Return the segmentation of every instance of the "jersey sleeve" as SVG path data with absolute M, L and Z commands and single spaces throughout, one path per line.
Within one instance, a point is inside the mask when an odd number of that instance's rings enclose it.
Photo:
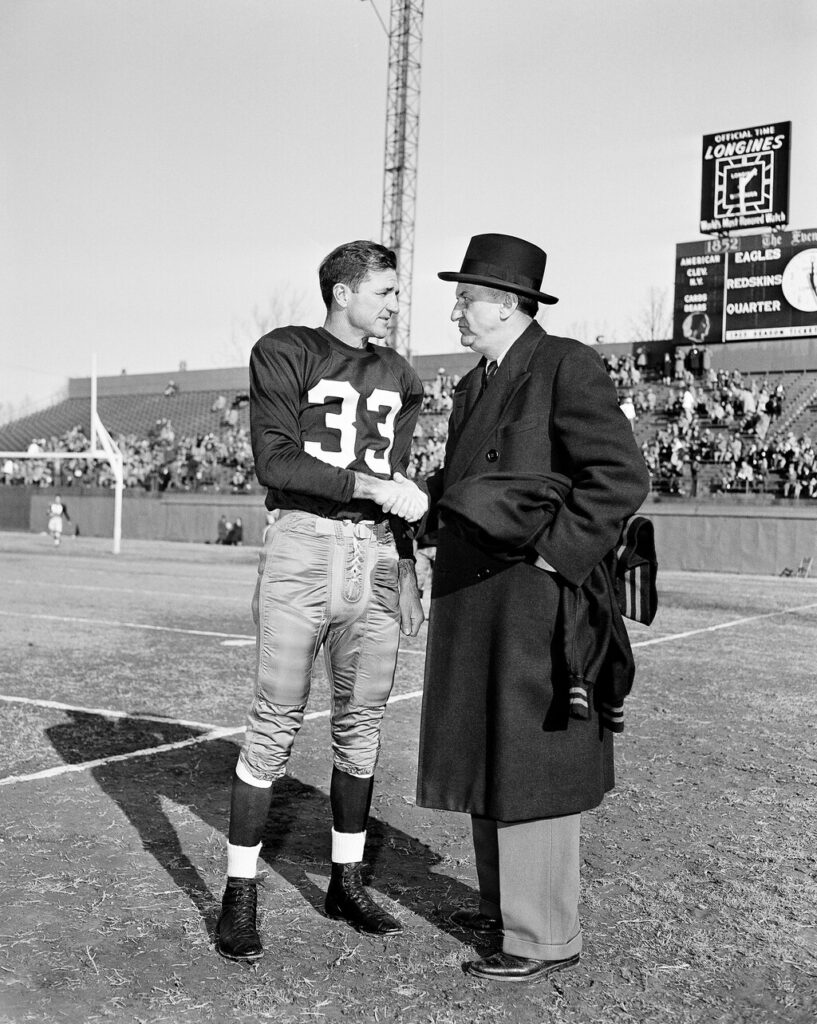
M 332 466 L 306 453 L 301 444 L 300 417 L 301 399 L 306 387 L 308 354 L 295 340 L 268 335 L 256 342 L 250 358 L 250 410 L 251 434 L 256 476 L 262 485 L 279 492 L 292 492 L 345 503 L 351 500 L 354 489 L 354 472 Z

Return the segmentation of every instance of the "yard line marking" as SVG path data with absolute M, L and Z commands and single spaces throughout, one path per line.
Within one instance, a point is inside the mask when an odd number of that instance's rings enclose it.
M 50 591 L 56 588 L 72 590 L 80 590 L 105 593 L 122 593 L 134 596 L 134 587 L 116 587 L 17 579 L 4 580 L 6 584 L 47 587 Z M 249 597 L 219 593 L 183 592 L 160 591 L 139 589 L 138 594 L 146 596 L 201 598 L 223 601 L 224 600 L 246 600 L 249 605 Z M 247 588 L 248 584 L 240 584 L 236 581 L 236 585 L 243 585 Z
M 0 780 L 0 786 L 56 776 L 70 772 L 74 772 L 122 761 L 186 747 L 235 734 L 245 730 L 244 726 L 212 729 L 207 733 L 178 742 L 76 764 L 63 765 L 25 776 L 11 776 Z M 817 609 L 817 602 L 805 605 L 790 607 L 679 633 L 633 643 L 632 648 L 640 648 L 734 627 L 776 616 Z M 422 689 L 396 695 L 389 700 L 389 704 L 414 699 L 422 695 Z M 303 718 L 310 720 L 326 717 L 330 714 L 330 708 L 308 713 Z M 172 724 L 172 720 L 162 719 L 165 724 Z M 46 618 L 58 618 L 50 616 L 42 616 Z M 221 634 L 203 634 L 208 635 L 225 635 Z M 150 628 L 166 628 L 162 627 L 145 627 Z
M 422 696 L 424 690 L 420 689 L 420 690 L 411 691 L 403 694 L 399 694 L 394 696 L 389 699 L 388 704 L 395 703 L 412 699 Z
M 184 740 L 74 764 L 64 764 L 26 775 L 12 776 L 0 779 L 0 787 L 21 782 L 33 781 L 105 766 L 109 764 L 176 750 L 237 734 L 245 731 L 246 726 L 232 727 L 221 727 L 207 726 L 208 731 L 199 736 L 188 738 Z M 412 699 L 422 695 L 422 690 L 396 695 L 389 700 L 389 704 Z M 303 716 L 306 721 L 330 716 L 331 708 L 310 712 Z M 144 716 L 132 716 L 119 712 L 101 710 L 94 713 L 110 717 L 131 717 L 142 721 Z M 168 724 L 193 725 L 198 724 L 179 720 L 159 719 L 146 719 Z M 60 705 L 56 702 L 37 702 L 24 700 L 30 703 L 40 703 L 58 708 L 71 709 L 69 705 Z M 1 699 L 15 699 L 2 697 Z
M 721 623 L 679 633 L 637 642 L 630 645 L 634 648 L 644 647 L 716 631 L 750 623 L 776 616 L 817 609 L 817 603 L 811 603 L 806 605 L 792 607 Z
M 221 646 L 230 647 L 235 647 L 254 646 L 256 643 L 256 637 L 248 638 L 233 639 L 221 640 Z M 407 648 L 398 650 L 399 655 L 406 654 L 424 655 L 426 650 Z
M 145 749 L 93 760 L 76 764 L 65 764 L 27 775 L 19 776 L 10 776 L 0 780 L 0 786 L 58 776 L 68 773 L 77 772 L 131 759 L 137 757 L 177 750 L 203 742 L 222 738 L 243 731 L 244 726 L 239 728 L 219 728 L 197 737 Z
M 0 700 L 9 703 L 19 703 L 46 708 L 92 714 L 108 718 L 137 720 L 154 722 L 169 725 L 197 728 L 205 730 L 213 730 L 221 728 L 213 724 L 195 721 L 172 719 L 165 717 L 119 711 L 101 708 L 90 708 L 44 699 L 37 699 L 13 695 L 0 695 Z
M 138 629 L 154 631 L 159 631 L 196 636 L 216 637 L 251 640 L 255 639 L 245 634 L 237 634 L 224 632 L 200 630 L 121 621 L 79 617 L 60 616 L 44 614 L 33 614 L 22 612 L 16 612 L 0 609 L 0 615 L 70 623 L 80 623 L 94 625 L 103 625 L 121 628 Z

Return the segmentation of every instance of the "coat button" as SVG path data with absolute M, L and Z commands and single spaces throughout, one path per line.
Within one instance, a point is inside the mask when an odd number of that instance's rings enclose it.
M 486 460 L 489 462 L 494 462 L 498 460 L 499 456 L 499 452 L 495 449 L 490 449 L 486 454 Z

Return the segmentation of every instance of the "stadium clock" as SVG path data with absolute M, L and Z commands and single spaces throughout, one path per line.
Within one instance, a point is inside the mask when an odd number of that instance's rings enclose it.
M 817 312 L 817 248 L 809 248 L 796 253 L 790 260 L 782 272 L 782 288 L 784 296 L 791 306 L 803 312 Z

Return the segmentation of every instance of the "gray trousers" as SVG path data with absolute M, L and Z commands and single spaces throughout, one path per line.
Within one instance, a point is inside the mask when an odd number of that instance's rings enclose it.
M 480 895 L 480 912 L 502 919 L 504 932 L 503 951 L 509 954 L 543 960 L 565 959 L 581 952 L 582 937 L 578 911 L 580 862 L 579 847 L 581 814 L 517 822 L 504 822 L 472 816 L 472 827 Z

